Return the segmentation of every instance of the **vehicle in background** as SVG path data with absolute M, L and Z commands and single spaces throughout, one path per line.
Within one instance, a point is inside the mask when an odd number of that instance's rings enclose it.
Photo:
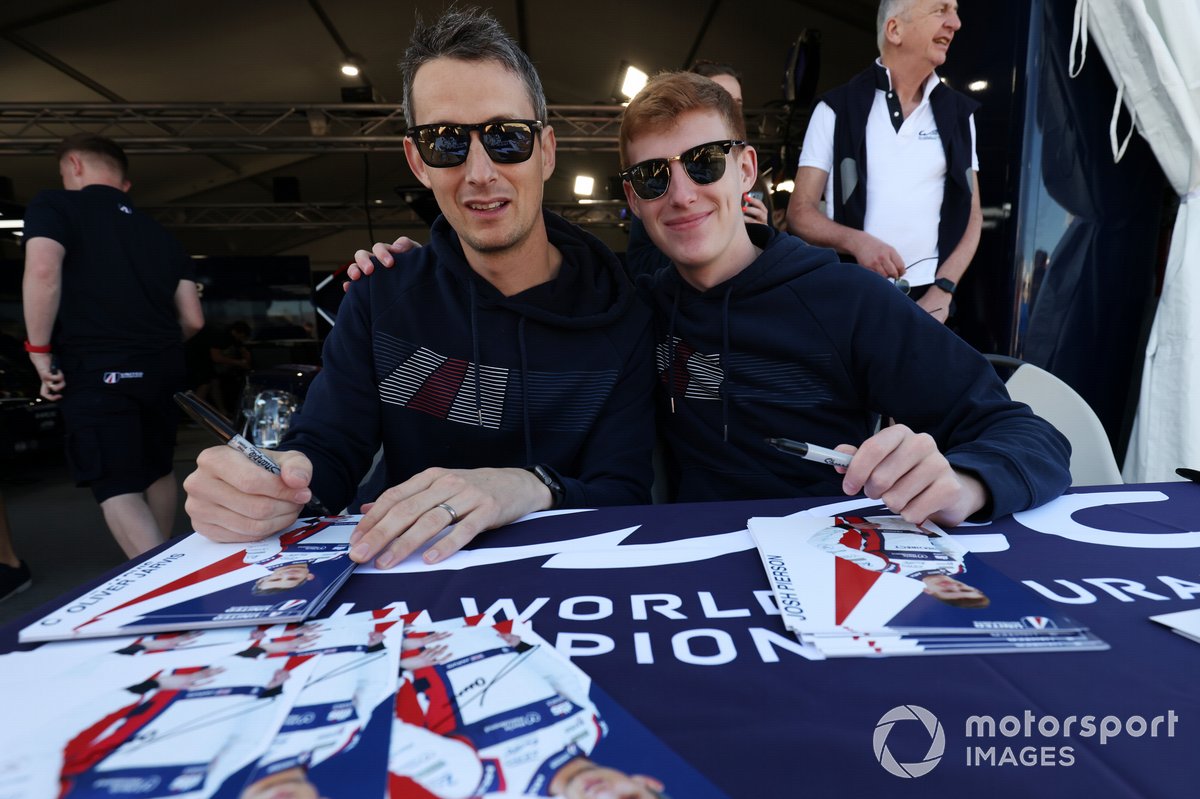
M 42 452 L 61 453 L 63 432 L 59 403 L 46 401 L 39 396 L 40 381 L 20 342 L 11 336 L 0 334 L 0 460 L 7 464 L 24 456 Z

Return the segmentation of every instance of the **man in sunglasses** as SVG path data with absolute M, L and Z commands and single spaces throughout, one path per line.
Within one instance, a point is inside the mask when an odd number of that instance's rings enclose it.
M 670 266 L 670 261 L 656 248 L 646 235 L 644 224 L 635 216 L 630 225 L 626 256 L 627 269 L 632 276 L 650 275 L 662 268 Z M 712 80 L 729 92 L 739 110 L 744 107 L 741 79 L 735 68 L 727 64 L 705 60 L 701 60 L 694 63 L 690 71 Z M 747 223 L 772 224 L 775 212 L 768 189 L 761 176 L 749 191 L 744 194 L 742 210 Z
M 619 138 L 626 198 L 654 243 L 676 267 L 659 271 L 645 285 L 655 312 L 662 429 L 679 468 L 675 498 L 687 501 L 865 493 L 912 522 L 934 521 L 949 525 L 990 518 L 1037 505 L 1059 495 L 1069 482 L 1069 444 L 1055 429 L 1009 396 L 987 361 L 873 272 L 841 266 L 835 253 L 742 219 L 741 196 L 757 175 L 756 152 L 745 141 L 744 120 L 727 92 L 705 78 L 681 72 L 654 77 L 626 108 Z M 775 450 L 764 439 L 783 436 L 856 453 L 849 468 L 838 470 Z M 880 414 L 899 423 L 872 434 Z
M 381 443 L 388 486 L 351 534 L 351 559 L 386 569 L 423 547 L 425 562 L 441 561 L 479 533 L 541 509 L 648 502 L 653 422 L 650 319 L 614 255 L 595 238 L 542 209 L 543 184 L 555 167 L 555 142 L 539 77 L 531 63 L 491 15 L 474 9 L 448 12 L 431 26 L 419 21 L 403 60 L 407 160 L 416 177 L 433 192 L 443 214 L 431 228 L 431 244 L 402 257 L 401 267 L 351 288 L 324 349 L 324 366 L 276 459 L 283 473 L 275 477 L 225 446 L 204 451 L 187 483 L 187 509 L 197 530 L 216 541 L 260 539 L 288 526 L 316 494 L 331 509 L 347 505 Z M 446 537 L 428 543 L 449 526 Z
M 880 58 L 848 83 L 827 93 L 814 109 L 804 141 L 787 218 L 789 230 L 813 244 L 833 247 L 860 265 L 909 287 L 909 296 L 939 321 L 946 322 L 954 292 L 977 248 L 983 223 L 978 189 L 974 115 L 979 103 L 941 83 L 935 71 L 946 59 L 951 42 L 961 26 L 956 0 L 881 0 L 877 21 L 877 36 Z M 826 202 L 824 212 L 819 205 L 823 194 Z

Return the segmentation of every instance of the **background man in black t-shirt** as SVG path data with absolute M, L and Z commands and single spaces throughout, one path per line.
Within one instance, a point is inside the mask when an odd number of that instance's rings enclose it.
M 57 152 L 64 190 L 43 190 L 26 209 L 23 301 L 27 335 L 25 347 L 42 381 L 41 396 L 62 402 L 68 454 L 78 485 L 91 487 L 109 527 L 124 552 L 131 558 L 164 541 L 174 519 L 177 489 L 172 467 L 176 420 L 171 394 L 184 384 L 183 341 L 203 327 L 204 322 L 191 261 L 176 240 L 134 206 L 128 197 L 127 158 L 115 141 L 83 133 L 64 140 Z

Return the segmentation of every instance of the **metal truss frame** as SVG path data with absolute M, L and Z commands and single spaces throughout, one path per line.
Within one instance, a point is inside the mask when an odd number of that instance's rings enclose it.
M 373 226 L 383 229 L 422 228 L 429 226 L 409 206 L 394 204 L 372 205 L 368 208 L 361 205 L 337 203 L 265 203 L 261 204 L 237 204 L 177 205 L 146 207 L 141 208 L 167 227 L 178 230 L 269 230 L 273 229 L 333 231 L 351 229 L 363 229 Z M 568 203 L 544 202 L 543 207 L 578 225 L 590 227 L 618 227 L 626 223 L 624 200 L 598 200 Z
M 382 152 L 402 150 L 406 125 L 400 104 L 348 103 L 327 104 L 303 103 L 0 103 L 0 156 L 34 156 L 51 154 L 63 137 L 82 131 L 98 133 L 117 140 L 129 154 L 242 154 Z M 616 151 L 622 105 L 555 105 L 549 107 L 549 122 L 555 127 L 559 151 Z M 747 111 L 751 141 L 757 146 L 777 146 L 786 121 L 786 108 Z

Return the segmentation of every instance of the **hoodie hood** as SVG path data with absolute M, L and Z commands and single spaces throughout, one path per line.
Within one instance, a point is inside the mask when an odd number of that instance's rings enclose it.
M 619 260 L 602 242 L 582 229 L 547 211 L 542 211 L 549 242 L 562 254 L 562 262 L 558 275 L 550 281 L 507 298 L 473 271 L 467 262 L 458 235 L 443 216 L 438 217 L 431 230 L 431 244 L 439 261 L 470 293 L 475 304 L 482 308 L 505 308 L 521 316 L 548 326 L 575 330 L 597 328 L 609 325 L 627 311 L 634 298 L 634 289 Z

